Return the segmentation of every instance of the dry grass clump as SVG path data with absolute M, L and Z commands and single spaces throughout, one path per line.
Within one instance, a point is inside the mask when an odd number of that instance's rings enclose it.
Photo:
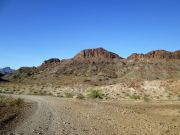
M 87 97 L 89 98 L 96 99 L 96 98 L 103 99 L 104 95 L 101 90 L 90 88 L 87 93 Z
M 176 100 L 180 101 L 180 95 L 178 95 L 178 99 Z
M 151 100 L 148 95 L 144 95 L 143 100 L 143 101 L 148 102 Z
M 78 99 L 84 99 L 86 97 L 82 94 L 80 93 L 75 97 Z
M 129 96 L 131 97 L 129 98 L 136 100 L 140 100 L 142 98 L 138 95 L 134 94 Z
M 74 94 L 66 92 L 67 93 L 64 93 L 66 98 L 73 98 Z
M 4 96 L 0 96 L 0 105 L 1 107 L 10 106 L 19 106 L 24 103 L 24 100 L 19 98 L 17 99 L 16 99 L 9 97 Z

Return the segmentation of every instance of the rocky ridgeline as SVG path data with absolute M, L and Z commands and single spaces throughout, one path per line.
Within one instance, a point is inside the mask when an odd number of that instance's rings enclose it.
M 76 55 L 73 59 L 77 61 L 89 60 L 90 61 L 96 61 L 104 59 L 113 59 L 117 58 L 118 59 L 123 59 L 118 55 L 116 54 L 108 51 L 102 48 L 98 48 L 94 49 L 87 49 L 82 51 Z
M 66 83 L 68 84 L 77 83 L 83 83 L 85 82 L 90 83 L 92 82 L 98 84 L 108 84 L 115 83 L 119 81 L 126 81 L 130 79 L 154 80 L 159 79 L 171 79 L 169 78 L 180 79 L 180 51 L 172 52 L 161 50 L 153 51 L 146 54 L 133 54 L 126 59 L 124 59 L 118 55 L 114 53 L 108 51 L 102 48 L 96 48 L 94 49 L 89 49 L 83 50 L 76 55 L 72 59 L 60 60 L 56 58 L 46 60 L 41 66 L 31 68 L 27 67 L 21 68 L 11 74 L 5 76 L 3 79 L 11 81 L 26 81 L 31 82 L 27 79 L 32 79 L 35 83 L 37 80 L 44 82 L 55 82 L 55 80 L 58 84 L 62 84 Z
M 93 49 L 86 49 L 81 51 L 71 59 L 63 60 L 59 60 L 58 58 L 54 58 L 44 61 L 42 65 L 38 67 L 38 71 L 39 70 L 41 71 L 51 67 L 54 67 L 61 64 L 62 65 L 67 65 L 65 66 L 71 65 L 75 65 L 79 63 L 90 63 L 94 62 L 103 61 L 105 59 L 123 59 L 120 56 L 114 53 L 108 51 L 102 48 L 97 48 Z
M 179 50 L 174 52 L 171 52 L 163 50 L 155 50 L 157 51 L 152 51 L 146 54 L 139 54 L 135 53 L 128 57 L 127 59 L 134 59 L 138 60 L 145 59 L 180 59 L 180 52 Z
M 71 65 L 79 63 L 89 63 L 102 61 L 106 59 L 110 60 L 113 59 L 120 59 L 118 60 L 124 59 L 118 55 L 112 52 L 106 50 L 102 48 L 95 48 L 93 49 L 86 49 L 81 51 L 71 59 L 67 60 L 62 60 L 62 61 L 57 58 L 53 58 L 45 61 L 44 62 L 41 66 L 38 67 L 39 70 L 43 70 L 47 68 L 56 66 L 61 64 L 64 65 Z M 155 50 L 157 51 L 152 51 L 146 54 L 139 54 L 135 53 L 131 55 L 127 58 L 127 60 L 136 59 L 134 60 L 151 59 L 180 59 L 180 51 L 173 52 L 169 52 L 164 50 Z

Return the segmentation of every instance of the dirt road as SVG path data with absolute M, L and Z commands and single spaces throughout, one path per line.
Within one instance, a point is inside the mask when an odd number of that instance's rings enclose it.
M 95 101 L 71 99 L 58 98 L 54 97 L 38 96 L 20 96 L 20 97 L 36 103 L 34 109 L 22 122 L 18 124 L 16 128 L 12 133 L 16 135 L 35 135 L 39 134 L 48 135 L 122 135 L 167 135 L 165 134 L 174 135 L 179 135 L 180 131 L 180 103 L 176 102 L 162 103 L 149 103 L 126 101 L 121 102 L 119 101 Z

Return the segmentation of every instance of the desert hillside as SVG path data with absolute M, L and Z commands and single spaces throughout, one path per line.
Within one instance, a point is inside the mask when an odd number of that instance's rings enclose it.
M 106 98 L 118 99 L 139 98 L 149 97 L 153 99 L 175 99 L 179 98 L 180 93 L 179 88 L 180 90 L 180 51 L 170 52 L 164 50 L 160 50 L 152 51 L 146 54 L 133 54 L 126 59 L 112 52 L 110 52 L 102 48 L 97 48 L 93 49 L 89 49 L 83 50 L 76 55 L 70 59 L 65 59 L 61 60 L 57 58 L 52 58 L 43 62 L 40 66 L 36 67 L 23 67 L 12 73 L 1 77 L 5 80 L 10 81 L 7 83 L 2 83 L 0 84 L 2 92 L 22 94 L 22 93 L 29 94 L 48 94 L 58 96 L 65 96 L 65 93 L 72 93 L 73 97 L 79 94 L 87 95 L 86 94 L 89 89 L 98 89 L 102 91 Z

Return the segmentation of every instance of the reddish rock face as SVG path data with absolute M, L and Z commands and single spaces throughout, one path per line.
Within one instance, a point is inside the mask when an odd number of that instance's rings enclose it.
M 84 50 L 79 53 L 72 59 L 80 61 L 78 60 L 93 60 L 95 61 L 101 59 L 108 58 L 112 59 L 116 58 L 120 58 L 117 54 L 110 52 L 102 48 L 98 48 L 94 49 L 88 49 Z
M 42 70 L 48 67 L 54 66 L 60 64 L 61 61 L 60 60 L 56 58 L 54 58 L 44 61 L 44 63 L 38 68 Z
M 131 55 L 131 56 L 128 57 L 128 59 L 153 59 L 151 58 L 160 59 L 180 59 L 180 51 L 173 52 L 169 52 L 164 50 L 155 50 L 157 51 L 152 51 L 146 54 L 136 54 L 136 53 Z

